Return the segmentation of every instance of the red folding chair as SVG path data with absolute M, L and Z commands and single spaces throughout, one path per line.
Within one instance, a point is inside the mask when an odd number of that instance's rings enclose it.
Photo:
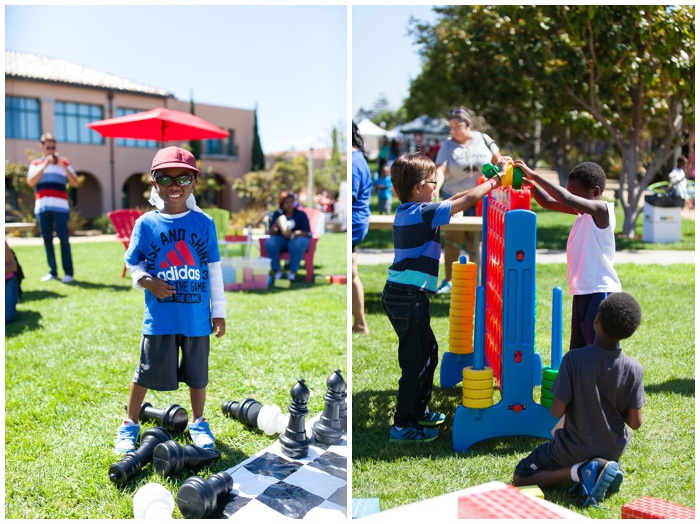
M 128 250 L 132 232 L 135 222 L 144 212 L 142 211 L 131 209 L 122 209 L 106 213 L 114 226 L 116 233 L 116 240 L 123 243 L 125 250 Z M 125 263 L 122 274 L 122 278 L 124 278 L 127 269 Z
M 320 237 L 317 231 L 317 225 L 323 214 L 319 209 L 299 208 L 305 212 L 309 220 L 311 235 L 308 248 L 303 258 L 305 264 L 306 274 L 306 282 L 312 282 L 314 269 L 314 256 L 317 244 Z M 265 246 L 265 239 L 259 239 L 261 257 L 267 257 Z M 280 255 L 280 261 L 284 260 L 289 261 L 289 252 L 282 252 Z

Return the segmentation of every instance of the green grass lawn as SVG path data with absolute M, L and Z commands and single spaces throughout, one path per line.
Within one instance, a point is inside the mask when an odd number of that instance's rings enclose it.
M 170 479 L 161 478 L 149 464 L 140 475 L 121 489 L 114 486 L 107 475 L 110 464 L 117 460 L 113 450 L 117 426 L 122 422 L 131 378 L 138 362 L 143 310 L 143 292 L 131 288 L 131 278 L 120 279 L 125 248 L 117 242 L 72 244 L 76 282 L 66 286 L 59 281 L 39 282 L 46 271 L 44 246 L 17 246 L 15 250 L 26 276 L 16 322 L 5 327 L 5 518 L 83 518 L 118 519 L 133 518 L 132 499 L 137 489 L 148 482 L 160 482 L 175 495 L 182 482 L 194 474 L 204 477 L 232 467 L 273 443 L 276 439 L 221 414 L 221 403 L 251 397 L 265 404 L 278 404 L 285 413 L 290 402 L 289 389 L 302 377 L 312 392 L 308 405 L 310 418 L 322 412 L 327 377 L 338 368 L 349 382 L 347 351 L 347 285 L 306 285 L 303 266 L 297 283 L 290 289 L 271 288 L 267 291 L 227 292 L 227 334 L 221 339 L 212 339 L 206 412 L 223 458 L 200 472 L 185 471 Z M 322 236 L 315 256 L 316 274 L 347 274 L 347 234 L 341 233 Z M 176 403 L 191 411 L 187 387 L 183 384 L 176 392 L 149 392 L 145 399 L 157 408 Z M 189 437 L 184 434 L 173 436 L 182 445 L 189 443 Z M 156 423 L 143 422 L 142 431 Z M 176 505 L 175 517 L 181 517 Z
M 621 461 L 625 476 L 620 492 L 609 496 L 599 508 L 581 509 L 568 494 L 569 485 L 544 490 L 546 499 L 592 518 L 619 518 L 622 504 L 643 496 L 651 496 L 695 507 L 695 286 L 694 267 L 687 265 L 640 265 L 624 264 L 616 267 L 625 290 L 637 298 L 643 310 L 643 323 L 635 334 L 622 344 L 625 352 L 639 360 L 645 369 L 646 404 L 641 429 L 632 432 L 631 442 Z M 400 372 L 397 360 L 397 338 L 382 308 L 381 293 L 386 277 L 386 266 L 360 266 L 360 276 L 364 285 L 369 335 L 353 334 L 352 440 L 353 450 L 353 498 L 378 497 L 383 510 L 496 480 L 510 484 L 515 465 L 544 440 L 527 437 L 497 438 L 478 443 L 466 452 L 458 453 L 453 450 L 451 438 L 452 417 L 461 399 L 461 384 L 453 388 L 439 388 L 439 365 L 436 374 L 432 408 L 448 415 L 438 440 L 432 443 L 399 445 L 389 443 L 388 437 L 396 402 L 396 390 Z M 537 266 L 537 306 L 536 345 L 545 366 L 550 364 L 551 289 L 555 286 L 564 288 L 564 347 L 568 348 L 571 300 L 567 292 L 565 265 L 557 264 Z M 431 323 L 443 354 L 448 345 L 449 296 L 435 296 L 431 301 Z

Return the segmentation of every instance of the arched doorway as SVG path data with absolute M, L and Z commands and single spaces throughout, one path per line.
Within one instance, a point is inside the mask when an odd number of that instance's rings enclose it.
M 95 218 L 103 215 L 102 204 L 102 189 L 99 180 L 89 172 L 79 171 L 76 173 L 82 181 L 78 188 L 68 187 L 69 199 L 71 203 L 71 207 L 76 210 L 81 217 L 86 218 Z
M 228 209 L 230 185 L 223 176 L 215 173 L 208 173 L 203 177 L 201 174 L 198 183 L 199 188 L 204 187 L 204 190 L 198 193 L 196 197 L 197 201 L 197 205 L 201 208 L 215 207 L 223 209 Z M 216 190 L 207 183 L 207 178 L 215 180 L 213 186 L 217 186 L 221 188 Z
M 122 188 L 121 199 L 121 207 L 124 209 L 137 209 L 135 208 L 150 210 L 152 207 L 148 200 L 150 196 L 150 185 L 146 184 L 142 181 L 143 173 L 136 173 L 127 178 Z

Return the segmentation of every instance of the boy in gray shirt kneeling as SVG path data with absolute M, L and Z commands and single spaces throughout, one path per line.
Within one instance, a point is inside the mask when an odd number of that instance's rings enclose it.
M 618 491 L 623 478 L 618 462 L 628 444 L 630 436 L 626 426 L 637 430 L 642 424 L 642 408 L 645 403 L 642 366 L 637 360 L 623 353 L 618 342 L 632 335 L 641 323 L 641 307 L 631 295 L 621 292 L 612 294 L 602 302 L 594 322 L 595 338 L 592 345 L 570 351 L 564 355 L 557 377 L 552 387 L 553 398 L 551 414 L 557 418 L 565 416 L 563 427 L 555 431 L 552 440 L 539 446 L 517 465 L 513 478 L 514 486 L 535 485 L 546 487 L 573 480 L 584 505 L 596 505 L 605 498 L 606 492 Z

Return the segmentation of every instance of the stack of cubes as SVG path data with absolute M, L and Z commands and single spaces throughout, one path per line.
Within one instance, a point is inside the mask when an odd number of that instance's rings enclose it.
M 267 289 L 269 284 L 270 258 L 260 257 L 258 258 L 224 258 L 221 262 L 225 290 L 230 291 Z

